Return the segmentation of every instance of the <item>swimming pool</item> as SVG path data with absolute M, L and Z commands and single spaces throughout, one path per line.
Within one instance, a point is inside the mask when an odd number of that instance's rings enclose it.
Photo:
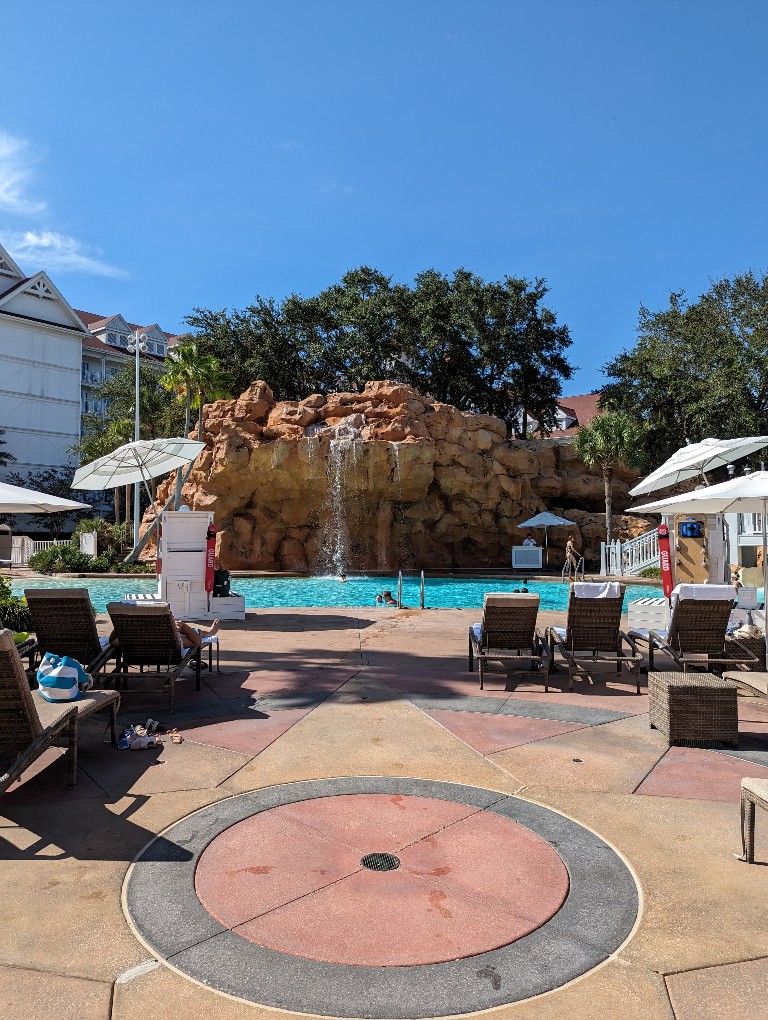
M 397 577 L 350 576 L 346 583 L 340 583 L 336 577 L 279 578 L 237 577 L 232 579 L 232 590 L 244 596 L 247 608 L 335 607 L 348 608 L 375 606 L 376 595 L 389 588 L 396 598 Z M 523 586 L 521 580 L 503 580 L 492 578 L 426 578 L 425 605 L 429 608 L 477 608 L 482 606 L 486 592 L 511 592 Z M 23 588 L 62 588 L 87 587 L 96 611 L 105 613 L 107 602 L 121 600 L 127 592 L 149 594 L 158 590 L 155 577 L 127 576 L 119 579 L 13 579 L 13 594 L 23 594 Z M 541 609 L 565 611 L 570 585 L 554 581 L 531 581 L 525 587 L 541 596 Z M 624 602 L 625 612 L 629 602 L 644 597 L 659 597 L 662 593 L 661 588 L 645 585 L 628 585 Z M 406 606 L 419 607 L 419 578 L 409 577 L 403 581 L 403 602 Z

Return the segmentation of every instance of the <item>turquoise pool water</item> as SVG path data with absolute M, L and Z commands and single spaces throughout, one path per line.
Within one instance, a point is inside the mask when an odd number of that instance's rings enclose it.
M 396 598 L 397 577 L 350 576 L 346 583 L 340 583 L 335 577 L 271 578 L 238 577 L 232 579 L 232 590 L 245 596 L 247 608 L 335 607 L 340 608 L 374 606 L 376 595 L 389 588 Z M 482 606 L 486 592 L 511 592 L 522 585 L 520 581 L 474 578 L 426 578 L 425 605 L 429 608 L 477 608 Z M 53 579 L 13 580 L 14 594 L 22 594 L 25 587 L 61 588 L 88 587 L 96 612 L 104 612 L 108 602 L 119 600 L 128 592 L 148 594 L 158 590 L 155 578 L 129 576 L 121 579 L 100 580 L 90 579 Z M 542 610 L 566 610 L 570 585 L 560 582 L 528 582 L 529 591 L 540 593 Z M 643 597 L 659 597 L 662 593 L 659 587 L 631 584 L 626 591 L 624 609 L 630 601 Z M 419 578 L 403 578 L 403 602 L 406 606 L 419 607 Z

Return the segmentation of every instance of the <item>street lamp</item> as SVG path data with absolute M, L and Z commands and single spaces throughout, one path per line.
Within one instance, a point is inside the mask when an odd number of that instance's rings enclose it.
M 140 332 L 137 328 L 135 333 L 131 335 L 131 340 L 127 347 L 128 352 L 135 355 L 135 417 L 134 440 L 139 442 L 140 436 L 140 406 L 139 402 L 140 382 L 140 353 L 147 353 L 149 349 L 146 343 L 142 341 Z M 133 535 L 134 549 L 138 544 L 139 540 L 140 508 L 140 486 L 138 482 L 134 485 L 133 526 Z

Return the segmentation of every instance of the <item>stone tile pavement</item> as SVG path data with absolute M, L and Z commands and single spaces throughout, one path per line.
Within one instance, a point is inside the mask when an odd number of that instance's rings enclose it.
M 183 731 L 184 743 L 141 752 L 118 752 L 104 742 L 104 725 L 96 718 L 82 727 L 78 788 L 67 792 L 61 751 L 54 749 L 0 803 L 0 1018 L 123 1019 L 147 1012 L 157 1020 L 195 1013 L 196 1020 L 274 1017 L 274 1009 L 220 995 L 158 961 L 136 937 L 122 908 L 122 887 L 131 862 L 159 832 L 208 805 L 280 784 L 366 776 L 439 781 L 487 790 L 552 809 L 594 832 L 626 861 L 640 886 L 640 915 L 631 937 L 595 969 L 541 996 L 486 1011 L 505 1020 L 584 1020 L 614 1016 L 687 1020 L 768 1018 L 768 819 L 758 817 L 755 867 L 734 860 L 739 847 L 738 788 L 742 775 L 768 776 L 768 708 L 754 699 L 739 697 L 740 727 L 752 758 L 701 749 L 667 748 L 662 736 L 648 727 L 646 694 L 638 696 L 628 678 L 606 673 L 568 693 L 565 672 L 556 673 L 549 695 L 534 674 L 501 675 L 483 691 L 466 669 L 466 629 L 477 614 L 459 610 L 315 610 L 252 610 L 244 624 L 224 624 L 221 640 L 223 674 L 205 674 L 201 693 L 189 682 L 179 683 L 177 712 L 167 718 L 165 698 L 135 690 L 124 697 L 122 719 L 132 723 L 151 715 Z M 503 845 L 492 852 L 500 877 L 509 873 Z M 186 917 L 169 915 L 168 924 L 184 931 Z M 558 615 L 541 613 L 543 625 L 562 622 Z

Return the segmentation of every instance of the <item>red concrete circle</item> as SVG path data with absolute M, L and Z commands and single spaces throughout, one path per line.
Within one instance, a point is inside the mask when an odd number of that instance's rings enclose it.
M 196 873 L 196 893 L 210 914 L 235 933 L 262 946 L 301 957 L 333 963 L 374 966 L 404 966 L 437 963 L 479 954 L 513 942 L 544 924 L 559 909 L 568 892 L 568 872 L 556 851 L 541 837 L 512 820 L 467 805 L 429 798 L 382 794 L 358 794 L 315 799 L 269 809 L 230 827 L 213 840 L 200 857 Z M 377 852 L 394 853 L 401 861 L 399 869 L 380 873 L 365 869 L 359 862 L 364 855 Z

